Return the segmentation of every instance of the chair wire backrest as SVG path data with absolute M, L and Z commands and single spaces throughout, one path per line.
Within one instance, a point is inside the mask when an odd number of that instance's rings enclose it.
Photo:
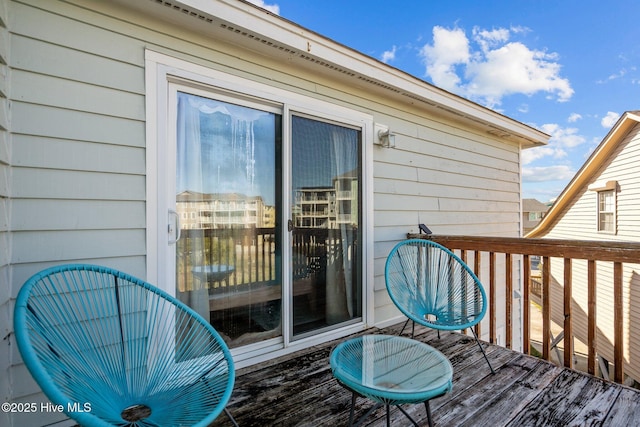
M 220 335 L 203 319 L 191 309 L 166 293 L 143 281 L 119 271 L 99 266 L 75 264 L 50 268 L 31 277 L 22 287 L 17 298 L 14 319 L 17 343 L 24 362 L 47 397 L 56 405 L 62 405 L 66 414 L 83 425 L 108 426 L 149 426 L 208 425 L 222 412 L 231 395 L 235 377 L 232 357 Z
M 478 278 L 462 260 L 450 250 L 432 241 L 420 239 L 411 239 L 397 244 L 389 254 L 385 268 L 385 279 L 388 292 L 395 305 L 409 318 L 418 323 L 434 328 L 446 330 L 460 330 L 473 326 L 481 320 L 486 311 L 486 295 Z

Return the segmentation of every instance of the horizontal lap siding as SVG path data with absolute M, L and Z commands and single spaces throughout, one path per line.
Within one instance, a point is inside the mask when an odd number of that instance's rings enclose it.
M 640 170 L 637 164 L 640 154 L 640 125 L 636 125 L 620 143 L 609 159 L 594 176 L 589 184 L 614 180 L 618 182 L 617 203 L 617 234 L 597 233 L 597 193 L 586 189 L 581 192 L 574 203 L 565 212 L 545 237 L 592 240 L 640 241 Z M 640 264 L 625 264 L 623 274 L 623 308 L 625 373 L 640 381 L 640 338 L 637 328 L 640 323 Z M 597 263 L 597 326 L 598 332 L 597 351 L 613 362 L 613 272 L 611 263 Z M 587 268 L 585 262 L 574 262 L 573 275 L 574 310 L 574 333 L 577 339 L 586 343 L 587 287 Z M 557 284 L 553 298 L 554 306 L 554 318 L 560 322 L 562 318 L 562 283 L 563 273 L 562 260 L 552 260 L 552 275 Z
M 34 270 L 49 263 L 88 261 L 120 264 L 123 258 L 134 257 L 139 265 L 135 273 L 144 274 L 145 238 L 145 130 L 143 50 L 139 47 L 135 49 L 125 37 L 64 15 L 17 3 L 12 3 L 13 19 L 11 23 L 13 124 L 13 202 L 12 206 L 13 260 L 17 272 L 31 270 L 20 264 L 33 263 Z M 18 276 L 18 282 L 27 278 Z
M 15 298 L 22 283 L 34 272 L 53 264 L 68 262 L 85 262 L 113 266 L 141 277 L 146 275 L 146 198 L 144 65 L 144 50 L 142 45 L 107 29 L 96 27 L 72 16 L 64 17 L 65 11 L 77 9 L 58 2 L 34 2 L 33 6 L 11 2 L 12 130 L 12 197 L 10 223 L 12 234 L 11 258 L 13 274 L 11 297 Z M 16 347 L 12 345 L 10 357 L 14 365 L 10 370 L 13 380 L 11 401 L 38 402 L 45 399 L 19 360 Z M 22 414 L 13 420 L 15 425 L 41 425 L 66 418 L 55 414 L 37 413 L 30 416 Z M 87 13 L 78 9 L 79 16 Z
M 384 261 L 391 247 L 409 232 L 417 232 L 417 223 L 425 223 L 436 233 L 519 236 L 520 224 L 519 147 L 484 133 L 436 116 L 417 106 L 398 103 L 300 67 L 223 44 L 198 34 L 140 15 L 131 15 L 106 2 L 55 2 L 34 0 L 31 5 L 12 3 L 11 31 L 12 65 L 17 83 L 13 93 L 14 180 L 12 213 L 14 276 L 13 295 L 30 274 L 48 265 L 68 261 L 88 261 L 109 265 L 145 277 L 146 189 L 144 50 L 148 48 L 220 70 L 372 114 L 375 122 L 386 124 L 396 136 L 396 149 L 373 147 L 375 322 L 382 322 L 398 316 L 384 289 Z M 32 384 L 21 394 L 22 398 L 37 390 Z M 165 7 L 149 1 L 149 7 Z
M 8 285 L 11 279 L 10 268 L 11 257 L 10 228 L 10 189 L 11 181 L 10 136 L 7 130 L 9 121 L 9 104 L 7 99 L 9 66 L 7 65 L 10 61 L 8 40 L 9 34 L 6 25 L 8 21 L 8 0 L 0 0 L 0 75 L 4 77 L 0 79 L 0 325 L 10 325 L 13 309 L 11 299 L 11 289 Z M 7 368 L 11 362 L 9 351 L 0 351 L 0 368 L 3 372 L 0 376 L 0 395 L 4 396 L 3 402 L 11 395 L 12 379 L 7 373 Z M 5 412 L 0 412 L 0 425 L 9 425 L 9 414 Z M 11 340 L 3 339 L 5 349 Z M 8 333 L 7 327 L 2 326 L 3 335 Z

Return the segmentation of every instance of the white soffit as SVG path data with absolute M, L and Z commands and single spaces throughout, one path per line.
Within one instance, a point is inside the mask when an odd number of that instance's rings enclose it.
M 519 143 L 525 148 L 547 144 L 549 136 L 543 132 L 461 97 L 446 91 L 361 53 L 242 0 L 115 0 L 130 8 L 134 8 L 172 23 L 181 25 L 263 54 L 306 65 L 359 85 L 406 102 L 419 102 L 435 113 L 456 120 L 468 120 L 494 136 Z

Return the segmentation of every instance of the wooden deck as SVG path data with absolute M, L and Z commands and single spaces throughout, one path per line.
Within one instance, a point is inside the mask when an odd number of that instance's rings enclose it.
M 542 360 L 487 343 L 485 349 L 497 374 L 491 375 L 489 369 L 472 337 L 456 333 L 441 333 L 440 340 L 435 331 L 416 327 L 416 339 L 426 342 L 443 352 L 451 361 L 454 371 L 452 392 L 431 402 L 432 415 L 437 426 L 597 426 L 625 426 L 640 425 L 640 391 L 561 367 Z M 351 393 L 339 385 L 332 376 L 328 360 L 336 341 L 243 369 L 238 372 L 233 395 L 228 408 L 240 426 L 344 426 L 348 424 Z M 424 405 L 404 405 L 404 409 L 421 425 L 427 425 Z M 382 407 L 364 422 L 364 426 L 380 426 L 387 425 Z M 392 413 L 392 426 L 400 426 L 412 424 L 395 408 Z M 367 411 L 373 403 L 366 399 L 358 398 L 356 410 L 356 419 Z M 367 333 L 398 334 L 400 324 L 386 329 L 369 329 Z M 222 414 L 213 426 L 228 426 L 232 423 Z

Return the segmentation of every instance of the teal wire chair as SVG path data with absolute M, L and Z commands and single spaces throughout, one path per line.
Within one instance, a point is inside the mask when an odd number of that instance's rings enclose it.
M 14 315 L 15 334 L 20 354 L 33 377 L 53 404 L 61 405 L 65 413 L 83 426 L 207 426 L 224 410 L 234 425 L 235 421 L 225 407 L 231 395 L 235 379 L 232 357 L 220 335 L 200 316 L 184 304 L 148 283 L 119 271 L 99 266 L 75 264 L 50 268 L 35 275 L 25 282 L 18 295 Z
M 403 328 L 401 335 L 409 321 L 438 330 L 461 330 L 470 329 L 492 373 L 494 371 L 473 327 L 480 322 L 486 313 L 486 294 L 480 281 L 467 264 L 447 248 L 432 241 L 421 239 L 410 239 L 401 242 L 394 247 L 388 256 L 385 267 L 385 279 L 388 292 L 393 302 L 408 319 Z

